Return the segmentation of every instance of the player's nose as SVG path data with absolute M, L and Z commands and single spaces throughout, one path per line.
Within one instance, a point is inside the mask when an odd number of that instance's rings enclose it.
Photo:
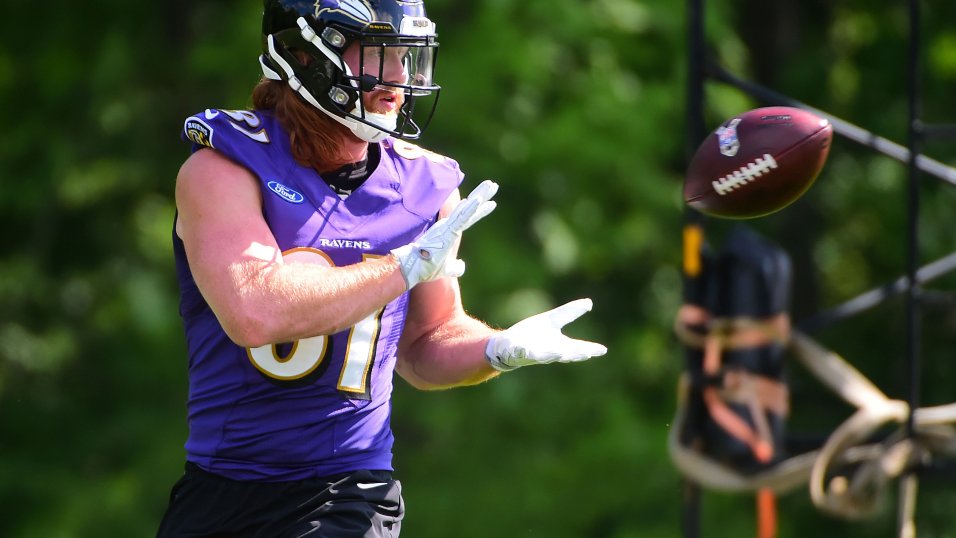
M 384 62 L 382 75 L 385 82 L 403 84 L 407 83 L 408 78 L 408 74 L 405 68 L 403 57 L 396 54 L 386 54 Z

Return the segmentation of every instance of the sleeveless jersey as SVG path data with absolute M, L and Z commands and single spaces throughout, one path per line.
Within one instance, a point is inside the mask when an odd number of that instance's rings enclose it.
M 238 346 L 228 338 L 194 282 L 181 242 L 173 231 L 174 250 L 181 296 L 180 305 L 188 350 L 189 377 L 187 459 L 208 471 L 238 480 L 282 481 L 303 479 L 363 469 L 391 470 L 390 401 L 398 341 L 404 326 L 407 304 L 407 292 L 346 331 L 251 349 Z M 193 151 L 209 146 L 249 170 L 259 180 L 263 203 L 262 212 L 288 262 L 302 261 L 342 266 L 389 254 L 390 250 L 413 241 L 435 222 L 439 208 L 463 178 L 456 162 L 391 137 L 380 143 L 380 162 L 364 183 L 345 199 L 338 196 L 313 169 L 297 164 L 290 153 L 288 136 L 270 111 L 207 110 L 186 119 L 182 136 L 193 144 Z

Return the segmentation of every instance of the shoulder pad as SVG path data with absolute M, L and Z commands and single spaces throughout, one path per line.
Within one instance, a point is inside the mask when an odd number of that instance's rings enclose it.
M 230 110 L 206 109 L 205 112 L 190 116 L 185 120 L 182 137 L 196 145 L 218 149 L 217 132 L 221 132 L 223 137 L 235 137 L 240 134 L 239 140 L 249 140 L 267 145 L 270 141 L 269 136 L 263 125 L 262 119 L 255 112 L 244 110 Z
M 445 164 L 449 159 L 444 156 L 425 149 L 401 139 L 389 139 L 395 153 L 399 156 L 406 159 L 412 160 L 423 157 L 437 164 Z

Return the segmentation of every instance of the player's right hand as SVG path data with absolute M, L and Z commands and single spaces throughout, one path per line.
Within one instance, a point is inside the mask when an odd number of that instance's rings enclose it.
M 456 257 L 461 233 L 495 209 L 497 203 L 490 200 L 498 190 L 498 184 L 490 180 L 485 180 L 472 191 L 467 198 L 459 202 L 448 216 L 438 221 L 414 242 L 391 251 L 392 255 L 397 259 L 408 290 L 420 283 L 444 277 L 459 277 L 464 273 L 465 263 Z
M 507 329 L 491 336 L 486 345 L 486 358 L 494 369 L 501 371 L 508 371 L 524 366 L 557 362 L 563 363 L 578 362 L 606 354 L 607 348 L 599 343 L 570 338 L 562 333 L 563 327 L 592 309 L 593 304 L 590 298 L 572 301 L 554 309 L 526 318 Z

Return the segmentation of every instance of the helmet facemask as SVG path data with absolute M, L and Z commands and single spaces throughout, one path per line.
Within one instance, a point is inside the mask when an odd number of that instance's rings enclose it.
M 432 79 L 438 44 L 432 23 L 428 18 L 404 16 L 397 32 L 391 24 L 372 22 L 358 30 L 333 22 L 326 25 L 319 31 L 304 17 L 297 17 L 297 28 L 288 28 L 266 35 L 265 52 L 259 59 L 266 77 L 285 81 L 305 100 L 348 128 L 358 137 L 369 142 L 377 142 L 390 135 L 406 139 L 418 139 L 433 116 L 440 88 Z M 292 50 L 303 51 L 312 60 L 305 65 L 298 60 Z M 353 61 L 354 72 L 346 57 Z M 427 101 L 416 106 L 421 98 Z

